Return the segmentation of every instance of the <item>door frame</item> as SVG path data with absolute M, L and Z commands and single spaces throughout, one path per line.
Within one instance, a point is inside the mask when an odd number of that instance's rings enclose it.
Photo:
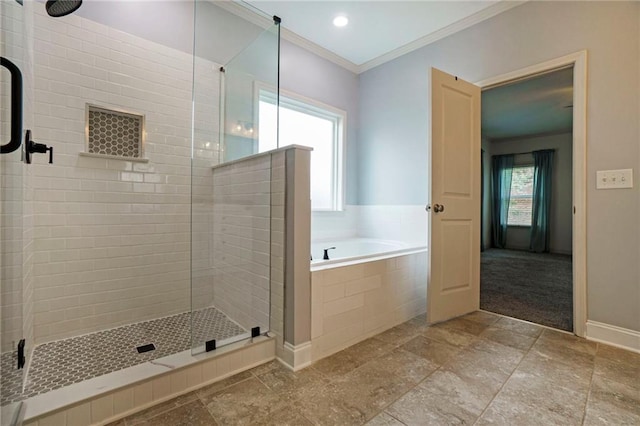
M 514 71 L 496 76 L 474 83 L 480 87 L 482 91 L 511 82 L 573 66 L 573 129 L 572 133 L 573 143 L 573 167 L 572 186 L 573 190 L 572 251 L 573 285 L 573 320 L 574 334 L 580 337 L 585 337 L 587 317 L 587 252 L 586 229 L 587 218 L 586 187 L 587 177 L 586 173 L 587 147 L 587 51 L 583 50 L 574 53 Z

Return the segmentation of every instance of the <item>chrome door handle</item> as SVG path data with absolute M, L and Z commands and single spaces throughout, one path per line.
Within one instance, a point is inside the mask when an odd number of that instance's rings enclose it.
M 432 211 L 431 210 L 431 206 L 429 203 L 427 206 L 426 204 L 425 210 L 428 212 Z
M 433 208 L 435 213 L 439 213 L 444 211 L 444 205 L 438 204 L 434 204 Z

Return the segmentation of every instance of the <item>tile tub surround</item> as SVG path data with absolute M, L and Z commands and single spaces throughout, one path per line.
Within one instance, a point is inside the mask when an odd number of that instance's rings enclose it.
M 427 246 L 427 228 L 428 218 L 426 214 L 424 205 L 345 205 L 343 211 L 313 211 L 311 229 L 312 240 L 330 240 L 356 238 L 373 238 L 387 240 L 401 241 L 412 246 Z
M 311 312 L 311 359 L 316 361 L 383 331 L 402 323 L 425 311 L 426 303 L 427 255 L 426 251 L 385 259 L 311 272 L 312 301 Z
M 392 425 L 437 424 L 484 424 L 525 425 L 556 424 L 568 425 L 635 424 L 640 423 L 640 384 L 636 379 L 640 373 L 640 355 L 520 321 L 483 312 L 476 313 L 433 326 L 427 326 L 424 316 L 420 316 L 317 362 L 309 367 L 294 373 L 275 362 L 264 365 L 121 420 L 110 426 L 198 424 Z
M 212 339 L 221 340 L 242 335 L 248 333 L 214 307 L 193 312 L 193 322 L 191 312 L 155 320 L 133 324 L 109 330 L 43 344 L 35 347 L 24 391 L 22 393 L 20 370 L 15 370 L 15 360 L 11 353 L 2 354 L 3 379 L 2 384 L 2 405 L 28 398 L 86 380 L 183 351 L 191 348 L 192 324 L 194 341 L 199 342 Z M 157 349 L 141 354 L 137 352 L 136 347 L 152 342 Z M 7 366 L 13 374 L 3 375 Z

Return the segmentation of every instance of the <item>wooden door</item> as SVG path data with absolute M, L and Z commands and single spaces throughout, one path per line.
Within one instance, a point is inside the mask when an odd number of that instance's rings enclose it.
M 432 68 L 431 76 L 432 116 L 430 232 L 430 260 L 427 307 L 427 318 L 430 323 L 439 322 L 477 310 L 479 306 L 480 248 L 480 154 L 481 150 L 480 121 L 480 88 L 453 76 Z

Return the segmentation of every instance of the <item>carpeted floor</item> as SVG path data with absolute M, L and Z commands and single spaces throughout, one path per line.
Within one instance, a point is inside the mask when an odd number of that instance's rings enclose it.
M 512 250 L 490 249 L 481 253 L 481 276 L 480 309 L 567 331 L 573 331 L 572 256 L 551 254 L 539 254 Z

